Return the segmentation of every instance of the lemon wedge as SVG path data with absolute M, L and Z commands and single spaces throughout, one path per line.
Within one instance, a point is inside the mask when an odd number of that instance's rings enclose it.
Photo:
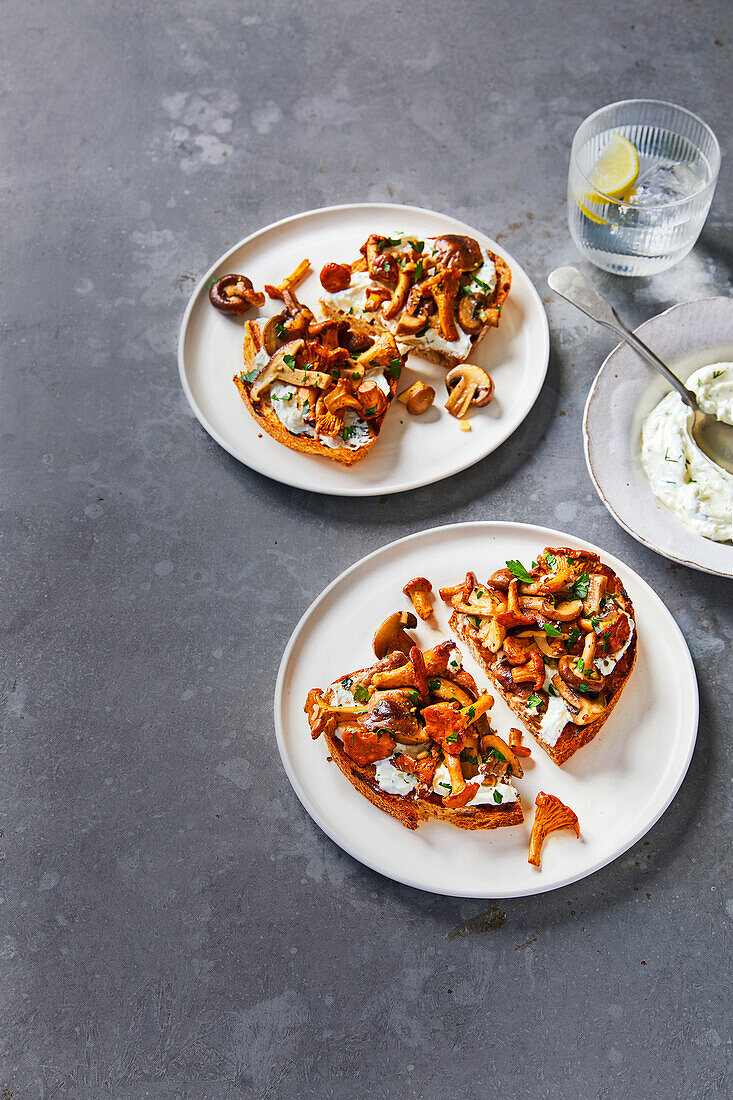
M 631 142 L 620 134 L 616 133 L 593 166 L 590 173 L 590 182 L 603 195 L 613 198 L 621 198 L 630 190 L 636 181 L 639 171 L 639 160 L 637 150 Z M 603 202 L 603 198 L 594 196 L 595 201 Z

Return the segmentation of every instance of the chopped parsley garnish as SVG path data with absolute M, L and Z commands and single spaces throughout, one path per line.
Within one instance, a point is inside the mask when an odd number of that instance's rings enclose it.
M 723 375 L 724 371 L 723 370 L 713 371 L 712 379 L 716 379 Z
M 425 245 L 425 241 L 414 241 L 412 245 L 413 250 L 418 253 L 422 253 L 424 249 Z
M 665 456 L 664 456 L 666 461 L 675 462 L 677 462 L 681 460 L 678 458 L 671 458 L 668 453 L 668 448 L 665 452 Z
M 557 560 L 555 556 L 550 553 L 545 553 L 545 559 L 550 570 L 554 571 L 557 566 Z
M 281 396 L 273 395 L 271 393 L 271 401 L 278 401 L 287 402 L 291 400 L 294 395 L 292 392 Z
M 458 741 L 458 735 L 455 733 L 450 733 L 446 738 L 446 742 L 455 743 Z
M 557 637 L 561 635 L 561 631 L 556 627 L 550 623 L 546 623 L 542 626 L 546 634 L 551 637 Z
M 283 358 L 285 365 L 291 370 L 295 370 L 295 356 L 291 354 L 286 354 Z
M 472 704 L 467 710 L 467 714 L 469 718 L 469 719 L 473 720 L 475 717 L 475 708 Z
M 483 290 L 485 294 L 489 294 L 492 291 L 488 284 L 480 279 L 475 275 L 471 277 L 471 281 L 479 286 Z
M 580 631 L 577 627 L 573 626 L 570 631 L 567 641 L 567 646 L 572 647 L 577 642 L 580 636 Z
M 478 590 L 476 594 L 476 597 L 479 599 L 483 597 L 483 590 Z
M 219 281 L 219 276 L 215 275 L 210 277 L 206 284 L 206 289 L 209 290 Z
M 582 683 L 576 689 L 582 694 L 588 694 L 590 690 L 588 686 Z
M 554 696 L 558 696 L 559 694 L 556 688 L 555 688 L 554 684 L 550 683 L 548 686 L 548 693 Z
M 494 748 L 490 748 L 488 754 L 494 757 L 503 762 L 506 762 L 506 757 L 498 750 Z
M 433 679 L 428 681 L 428 686 L 431 691 L 437 691 L 440 687 L 440 679 Z
M 475 629 L 480 629 L 481 625 L 481 618 L 478 616 L 469 616 L 468 617 Z
M 347 690 L 351 689 L 353 682 L 353 678 L 345 677 L 341 682 L 342 686 Z
M 527 702 L 527 707 L 535 709 L 540 707 L 542 701 L 541 698 L 538 694 L 534 693 L 528 697 Z
M 444 788 L 450 792 L 451 790 L 452 792 L 452 785 L 448 783 L 442 782 L 444 781 L 439 781 L 438 786 Z
M 602 651 L 607 652 L 609 648 L 610 641 L 608 632 L 602 636 Z
M 419 696 L 417 691 L 411 689 L 408 693 L 410 696 L 413 705 L 417 706 L 419 700 Z
M 353 426 L 345 426 L 342 432 L 341 431 L 341 436 L 345 442 L 349 440 L 356 432 L 356 428 Z
M 281 321 L 277 321 L 275 326 L 275 330 L 276 334 L 279 339 L 285 339 L 287 336 L 287 331 Z
M 416 282 L 419 281 L 422 276 L 423 272 L 423 262 L 421 258 L 417 263 L 414 274 L 414 279 Z
M 401 237 L 390 238 L 389 236 L 377 243 L 377 251 L 380 252 L 389 247 L 393 247 L 399 245 L 402 239 Z M 385 270 L 387 266 L 385 263 Z
M 376 412 L 376 407 L 374 406 L 369 408 L 365 410 L 365 416 L 370 417 L 374 416 Z
M 494 790 L 493 795 L 493 799 L 495 803 L 500 804 L 503 802 L 503 796 L 498 790 Z
M 584 663 L 582 657 L 578 657 L 575 662 L 575 667 L 577 671 L 582 671 L 584 667 Z
M 589 574 L 584 571 L 571 587 L 571 591 L 577 599 L 584 599 L 587 597 L 589 584 Z
M 591 618 L 591 624 L 593 629 L 595 633 L 600 633 L 600 620 L 596 618 Z
M 254 382 L 257 377 L 259 376 L 260 372 L 257 368 L 250 371 L 240 374 L 240 379 L 245 382 L 250 383 Z
M 360 703 L 367 703 L 370 697 L 368 689 L 363 684 L 357 684 L 353 691 L 353 694 L 356 701 Z
M 395 357 L 390 360 L 388 370 L 391 378 L 395 379 L 399 378 L 402 368 L 402 359 Z
M 349 315 L 353 315 L 354 314 L 354 310 L 352 305 L 349 310 Z
M 354 381 L 358 381 L 359 380 L 361 376 L 359 372 L 353 372 L 351 375 L 351 379 Z
M 532 583 L 533 579 L 522 563 L 517 560 L 508 560 L 506 564 L 510 571 L 516 578 L 524 583 Z

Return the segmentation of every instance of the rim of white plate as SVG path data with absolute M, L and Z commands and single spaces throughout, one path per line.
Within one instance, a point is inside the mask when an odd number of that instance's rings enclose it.
M 394 203 L 364 202 L 339 204 L 315 208 L 292 215 L 269 224 L 244 237 L 215 260 L 199 281 L 188 301 L 180 327 L 177 351 L 179 379 L 189 405 L 202 427 L 218 445 L 239 462 L 278 483 L 329 496 L 360 497 L 390 495 L 424 487 L 460 473 L 481 461 L 508 440 L 530 413 L 545 382 L 550 352 L 549 327 L 545 310 L 538 291 L 524 268 L 506 249 L 484 233 L 451 215 L 427 208 Z M 537 377 L 534 389 L 524 410 L 509 421 L 509 427 L 503 438 L 482 455 L 456 464 L 438 477 L 417 478 L 394 485 L 377 485 L 362 487 L 315 488 L 295 485 L 291 479 L 275 475 L 263 462 L 244 460 L 213 426 L 197 404 L 187 379 L 184 358 L 184 346 L 191 314 L 201 293 L 214 271 L 239 249 L 282 226 L 322 214 L 365 209 L 414 212 L 441 217 L 456 227 L 477 234 L 497 250 L 513 270 L 520 270 L 526 279 L 530 294 L 538 311 L 542 335 L 542 347 L 537 358 L 545 364 Z
M 274 721 L 278 751 L 288 779 L 296 795 L 309 816 L 334 843 L 359 863 L 389 879 L 420 890 L 445 896 L 506 899 L 531 896 L 552 891 L 582 880 L 614 862 L 649 832 L 670 806 L 687 774 L 696 744 L 699 719 L 699 689 L 694 665 L 684 635 L 662 599 L 638 573 L 612 554 L 582 538 L 542 526 L 514 521 L 495 520 L 491 521 L 471 521 L 423 529 L 386 544 L 360 559 L 339 574 L 316 598 L 301 616 L 288 641 L 279 666 L 274 695 Z M 532 532 L 549 545 L 563 545 L 565 539 L 601 555 L 614 570 L 628 571 L 661 609 L 681 643 L 692 692 L 694 728 L 683 764 L 673 782 L 643 826 L 610 854 L 594 862 L 580 874 L 572 874 L 548 884 L 541 884 L 519 891 L 504 892 L 499 890 L 487 894 L 435 890 L 409 875 L 397 876 L 385 870 L 378 858 L 367 862 L 353 851 L 351 846 L 336 838 L 318 810 L 302 789 L 284 748 L 284 732 L 282 720 L 284 682 L 292 652 L 307 621 L 317 609 L 348 576 L 382 554 L 423 537 L 462 528 L 490 530 L 498 527 L 511 528 Z

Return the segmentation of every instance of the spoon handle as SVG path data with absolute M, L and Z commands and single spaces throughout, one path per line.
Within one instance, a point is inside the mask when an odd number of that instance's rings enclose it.
M 568 266 L 555 269 L 549 276 L 547 281 L 550 288 L 555 292 L 594 320 L 611 329 L 632 347 L 647 363 L 661 374 L 678 392 L 685 403 L 694 410 L 698 411 L 698 404 L 695 396 L 652 350 L 622 322 L 615 310 L 598 291 L 590 281 L 576 268 Z

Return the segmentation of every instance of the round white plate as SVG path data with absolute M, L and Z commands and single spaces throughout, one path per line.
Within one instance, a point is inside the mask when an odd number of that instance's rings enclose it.
M 640 460 L 642 424 L 647 415 L 671 388 L 623 342 L 612 351 L 598 372 L 586 402 L 583 427 L 587 468 L 601 499 L 615 520 L 638 541 L 671 560 L 713 574 L 733 578 L 733 546 L 729 543 L 715 543 L 686 528 L 652 493 Z M 733 360 L 733 298 L 720 297 L 677 305 L 641 325 L 635 332 L 683 379 L 705 364 Z
M 493 898 L 525 896 L 551 890 L 585 877 L 621 855 L 649 830 L 668 806 L 686 774 L 695 743 L 698 717 L 697 683 L 689 652 L 677 625 L 660 599 L 640 577 L 612 556 L 573 536 L 530 525 L 498 522 L 477 522 L 431 529 L 394 542 L 362 559 L 331 583 L 300 620 L 283 655 L 275 693 L 275 725 L 278 745 L 289 780 L 307 812 L 332 840 L 357 860 L 387 877 L 417 888 L 452 896 Z M 407 607 L 401 587 L 414 575 L 427 575 L 436 590 L 460 580 L 470 568 L 484 578 L 510 558 L 529 564 L 546 545 L 565 545 L 594 550 L 617 572 L 634 602 L 640 638 L 636 665 L 623 695 L 600 734 L 561 769 L 525 734 L 532 753 L 519 786 L 526 823 L 489 832 L 467 832 L 433 819 L 412 832 L 363 798 L 328 759 L 324 741 L 311 739 L 303 707 L 309 688 L 326 686 L 340 676 L 372 662 L 371 639 L 376 625 L 393 610 Z M 540 789 L 556 795 L 579 815 L 581 840 L 565 830 L 551 835 L 544 846 L 541 871 L 527 864 L 528 844 L 536 796 Z M 437 622 L 421 623 L 415 632 L 423 648 L 449 636 L 447 607 L 436 599 Z M 506 737 L 517 720 L 498 696 L 491 718 L 498 733 Z M 487 681 L 462 647 L 466 666 L 483 686 Z
M 544 382 L 550 349 L 547 321 L 539 296 L 518 262 L 484 234 L 450 217 L 419 208 L 387 204 L 361 204 L 332 207 L 297 215 L 256 232 L 218 259 L 195 290 L 186 309 L 179 338 L 179 372 L 185 394 L 200 423 L 217 442 L 241 462 L 275 480 L 310 491 L 343 496 L 366 496 L 394 493 L 430 484 L 475 464 L 502 444 L 528 414 Z M 258 289 L 266 282 L 277 283 L 304 257 L 311 259 L 312 273 L 298 289 L 299 299 L 318 312 L 319 272 L 326 261 L 349 261 L 372 231 L 393 235 L 399 230 L 425 237 L 451 232 L 467 233 L 506 259 L 512 270 L 512 285 L 498 329 L 487 334 L 472 360 L 490 372 L 496 385 L 493 403 L 471 415 L 472 432 L 461 432 L 458 422 L 445 411 L 445 369 L 411 354 L 401 380 L 401 389 L 419 377 L 433 385 L 437 395 L 434 407 L 422 417 L 411 417 L 400 403 L 393 405 L 376 444 L 367 457 L 348 469 L 328 459 L 290 451 L 260 430 L 240 399 L 231 377 L 242 367 L 242 321 L 225 317 L 209 305 L 207 286 L 211 277 L 235 271 L 248 275 Z M 268 300 L 261 313 L 268 316 L 277 312 L 276 303 Z

